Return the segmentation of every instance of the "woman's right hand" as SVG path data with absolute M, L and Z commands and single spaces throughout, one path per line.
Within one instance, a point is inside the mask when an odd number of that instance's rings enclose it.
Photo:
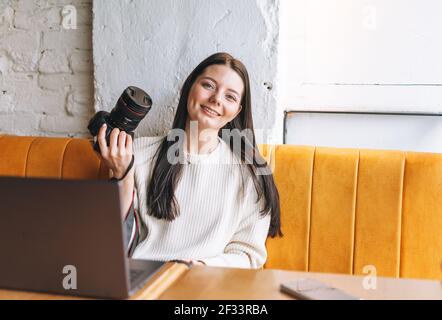
M 110 135 L 110 143 L 108 147 L 105 137 L 106 129 L 105 123 L 100 129 L 97 136 L 98 142 L 100 149 L 100 153 L 103 160 L 107 167 L 112 170 L 113 177 L 120 179 L 125 173 L 131 162 L 133 153 L 133 143 L 131 135 L 130 135 L 123 131 L 121 131 L 117 128 L 113 129 Z

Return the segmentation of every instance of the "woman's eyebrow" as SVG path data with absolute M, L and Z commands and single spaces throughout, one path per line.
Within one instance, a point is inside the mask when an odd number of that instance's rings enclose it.
M 208 79 L 214 82 L 216 83 L 214 84 L 218 84 L 216 80 L 208 76 L 206 76 L 201 79 Z M 226 90 L 231 91 L 237 95 L 240 96 L 238 92 L 232 89 L 229 88 Z

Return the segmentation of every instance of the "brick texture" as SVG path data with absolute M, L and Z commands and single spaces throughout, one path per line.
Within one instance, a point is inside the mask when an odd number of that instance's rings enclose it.
M 93 71 L 92 54 L 92 0 L 0 0 L 0 134 L 47 136 L 89 137 L 86 125 L 94 113 Z M 76 10 L 76 29 L 66 27 L 66 11 L 62 10 L 71 4 Z

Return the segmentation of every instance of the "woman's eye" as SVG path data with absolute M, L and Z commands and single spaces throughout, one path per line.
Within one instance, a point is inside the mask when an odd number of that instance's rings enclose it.
M 227 99 L 230 101 L 236 102 L 236 98 L 235 97 L 231 95 L 227 95 Z
M 213 85 L 209 83 L 203 83 L 202 86 L 206 88 L 213 89 Z

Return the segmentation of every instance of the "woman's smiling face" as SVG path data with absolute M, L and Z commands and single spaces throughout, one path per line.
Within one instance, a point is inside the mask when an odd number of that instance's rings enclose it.
M 237 72 L 227 66 L 221 65 L 210 65 L 196 80 L 190 90 L 187 103 L 188 116 L 188 120 L 193 121 L 198 121 L 198 129 L 203 130 L 207 129 L 214 130 L 219 130 L 236 117 L 241 110 L 241 101 L 244 89 L 244 84 L 242 79 Z

